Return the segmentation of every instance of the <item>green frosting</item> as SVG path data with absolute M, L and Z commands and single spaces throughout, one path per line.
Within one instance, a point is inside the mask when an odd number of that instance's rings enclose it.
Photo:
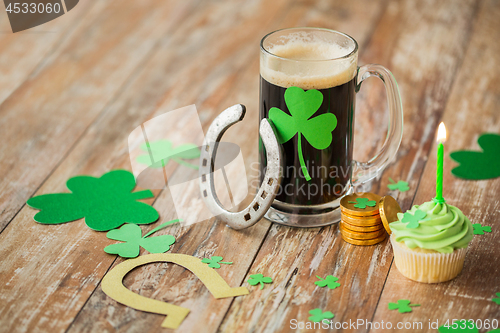
M 408 212 L 414 215 L 417 210 L 425 212 L 426 216 L 420 221 L 418 228 L 407 228 L 408 223 L 403 223 L 402 221 L 404 214 L 398 212 L 398 220 L 389 224 L 396 241 L 403 242 L 409 248 L 419 248 L 433 250 L 443 253 L 452 253 L 455 249 L 462 248 L 466 248 L 468 244 L 473 238 L 473 226 L 467 217 L 456 207 L 443 203 L 435 203 L 433 200 L 419 205 L 414 205 Z

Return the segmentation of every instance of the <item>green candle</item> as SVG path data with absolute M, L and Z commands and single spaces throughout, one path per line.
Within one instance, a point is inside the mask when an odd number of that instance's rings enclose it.
M 446 129 L 443 122 L 439 126 L 437 139 L 438 143 L 437 152 L 437 161 L 436 184 L 436 196 L 434 199 L 435 202 L 439 203 L 443 203 L 446 201 L 443 197 L 443 169 L 444 151 L 444 147 L 443 143 L 446 139 Z

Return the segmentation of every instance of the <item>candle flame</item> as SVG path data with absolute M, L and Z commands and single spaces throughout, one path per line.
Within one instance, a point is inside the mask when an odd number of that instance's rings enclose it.
M 446 128 L 443 122 L 441 122 L 438 128 L 437 141 L 439 143 L 443 143 L 446 141 L 447 131 L 446 133 Z

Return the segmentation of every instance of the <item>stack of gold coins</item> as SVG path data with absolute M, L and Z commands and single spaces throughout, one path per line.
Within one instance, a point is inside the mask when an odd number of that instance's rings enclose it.
M 386 197 L 382 198 L 376 194 L 370 193 L 357 193 L 348 195 L 341 199 L 340 205 L 341 209 L 341 221 L 339 227 L 342 237 L 347 242 L 356 245 L 375 245 L 385 240 L 387 233 L 382 220 L 379 209 L 381 204 Z

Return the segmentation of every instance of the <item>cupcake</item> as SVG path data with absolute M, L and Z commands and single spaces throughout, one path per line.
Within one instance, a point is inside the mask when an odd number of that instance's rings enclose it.
M 467 247 L 473 236 L 473 226 L 467 217 L 457 208 L 448 204 L 431 201 L 413 207 L 405 213 L 397 213 L 398 220 L 389 224 L 392 233 L 390 238 L 393 249 L 396 266 L 403 275 L 412 280 L 427 283 L 435 283 L 447 281 L 456 277 L 462 270 Z

